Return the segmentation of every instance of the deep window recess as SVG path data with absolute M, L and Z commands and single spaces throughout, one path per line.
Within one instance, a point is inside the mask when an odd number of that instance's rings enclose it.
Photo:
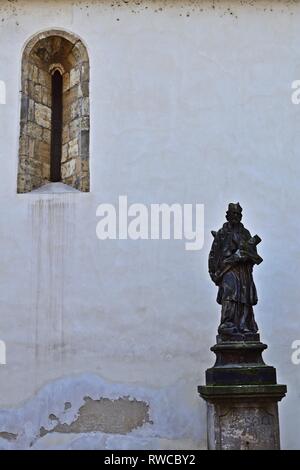
M 50 178 L 52 182 L 57 182 L 61 181 L 61 166 L 62 144 L 62 112 L 63 104 L 62 95 L 63 97 L 62 77 L 61 73 L 57 70 L 52 74 L 52 121 L 51 144 L 51 151 L 50 174 Z
M 61 183 L 83 192 L 89 192 L 90 186 L 89 155 L 90 116 L 89 95 L 89 59 L 87 51 L 83 43 L 77 36 L 61 30 L 49 30 L 36 35 L 26 44 L 22 58 L 22 80 L 20 126 L 18 177 L 17 186 L 17 193 L 27 193 L 47 185 L 46 192 L 50 182 Z M 68 189 L 60 186 L 62 191 Z

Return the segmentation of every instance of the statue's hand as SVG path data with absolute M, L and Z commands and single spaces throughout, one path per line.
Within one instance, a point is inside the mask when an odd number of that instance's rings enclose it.
M 229 257 L 224 259 L 224 264 L 227 265 L 232 265 L 240 261 L 240 256 L 236 253 L 235 253 Z
M 245 262 L 249 260 L 249 258 L 248 253 L 244 250 L 240 250 L 240 254 L 239 259 L 240 262 Z
M 241 249 L 238 249 L 234 254 L 224 260 L 224 263 L 228 265 L 229 264 L 243 263 L 247 261 L 248 261 L 249 257 L 246 251 Z

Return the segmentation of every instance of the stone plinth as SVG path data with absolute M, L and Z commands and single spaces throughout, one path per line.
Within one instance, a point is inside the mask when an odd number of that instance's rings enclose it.
M 207 421 L 208 449 L 223 450 L 255 450 L 280 449 L 278 409 L 278 402 L 286 395 L 286 386 L 276 384 L 276 369 L 265 364 L 262 358 L 262 353 L 268 346 L 259 341 L 259 335 L 253 335 L 247 338 L 237 337 L 235 341 L 229 341 L 217 336 L 217 344 L 210 349 L 216 354 L 216 362 L 214 366 L 206 371 L 206 385 L 198 388 L 200 395 L 207 403 Z

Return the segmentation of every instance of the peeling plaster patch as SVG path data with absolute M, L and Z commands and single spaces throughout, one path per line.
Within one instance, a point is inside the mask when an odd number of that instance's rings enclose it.
M 5 439 L 9 441 L 13 441 L 17 439 L 18 435 L 13 433 L 6 432 L 4 431 L 5 432 L 0 432 L 0 438 L 1 438 Z
M 94 374 L 83 374 L 73 377 L 65 377 L 47 384 L 32 398 L 17 408 L 0 409 L 0 432 L 17 436 L 14 440 L 0 439 L 0 449 L 40 449 L 47 448 L 64 449 L 69 448 L 94 449 L 155 449 L 160 448 L 160 440 L 166 440 L 176 447 L 183 441 L 189 440 L 192 446 L 199 446 L 205 439 L 205 404 L 200 403 L 197 392 L 197 382 L 184 378 L 165 388 L 146 388 L 136 385 L 130 385 L 107 382 Z M 191 402 L 195 412 L 191 415 Z
M 131 400 L 127 397 L 121 398 L 117 400 L 112 400 L 105 398 L 98 400 L 94 400 L 89 397 L 84 397 L 85 403 L 79 410 L 77 419 L 70 424 L 62 424 L 55 415 L 48 416 L 52 420 L 58 420 L 58 424 L 52 429 L 48 430 L 43 427 L 40 430 L 40 436 L 42 437 L 49 433 L 55 432 L 62 433 L 81 433 L 98 432 L 118 434 L 125 434 L 141 426 L 149 421 L 149 406 L 144 401 Z
M 53 414 L 50 414 L 49 417 L 50 420 L 53 421 L 59 421 L 57 417 Z

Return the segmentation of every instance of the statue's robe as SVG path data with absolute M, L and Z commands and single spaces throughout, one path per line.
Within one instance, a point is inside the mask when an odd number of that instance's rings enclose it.
M 257 255 L 256 246 L 249 245 L 249 257 L 247 256 L 246 260 L 238 260 L 238 255 L 240 250 L 244 250 L 251 237 L 251 233 L 241 223 L 233 230 L 229 223 L 225 223 L 217 233 L 213 232 L 214 238 L 209 257 L 209 272 L 212 279 L 218 287 L 217 302 L 222 305 L 222 310 L 221 323 L 219 327 L 219 332 L 223 331 L 227 329 L 231 331 L 237 329 L 238 332 L 250 332 L 254 333 L 258 330 L 257 325 L 254 319 L 253 306 L 257 304 L 257 294 L 252 274 L 253 265 L 260 262 L 261 258 Z

